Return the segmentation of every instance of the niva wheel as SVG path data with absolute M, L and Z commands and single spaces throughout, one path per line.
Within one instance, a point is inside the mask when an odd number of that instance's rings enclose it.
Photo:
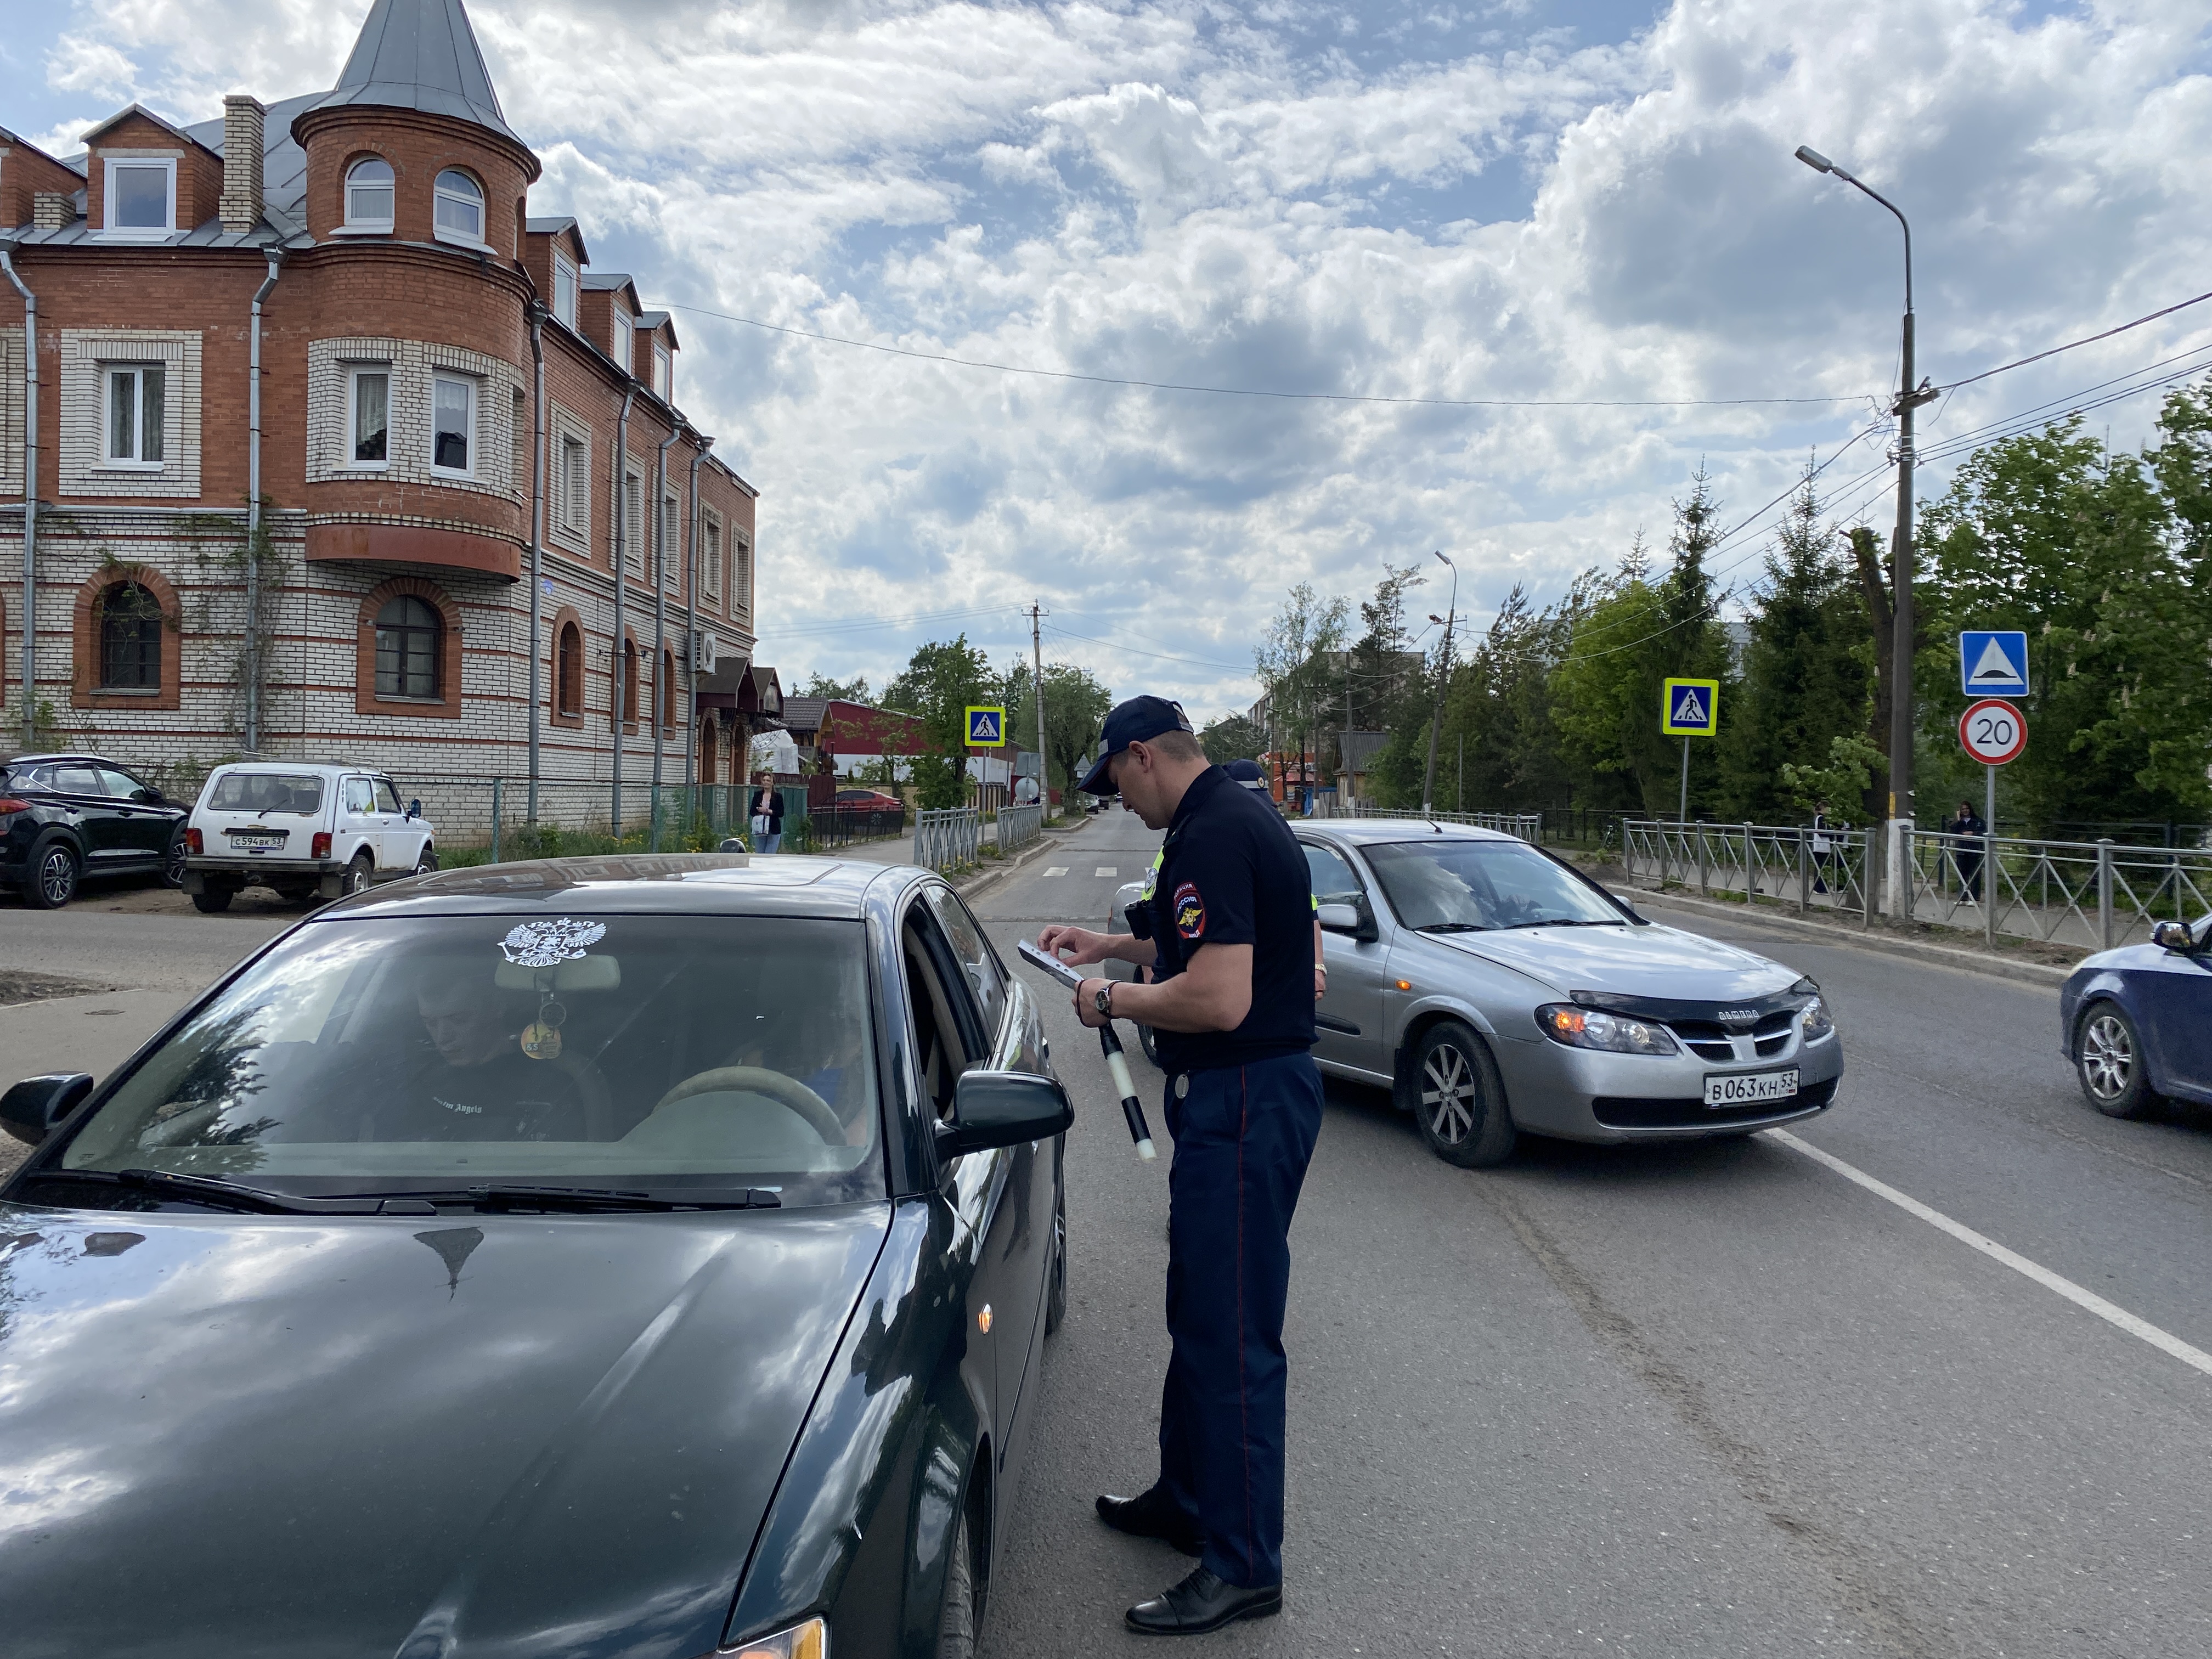
M 373 883 L 374 864 L 370 854 L 363 850 L 349 863 L 342 884 L 342 892 L 346 895 L 356 894 L 366 890 Z
M 2101 1114 L 2119 1118 L 2135 1118 L 2145 1115 L 2156 1103 L 2142 1068 L 2141 1046 L 2133 1024 L 2118 1006 L 2107 1001 L 2094 1004 L 2082 1018 L 2076 1048 L 2077 1074 L 2086 1097 Z
M 1461 1168 L 1492 1166 L 1510 1156 L 1517 1140 L 1495 1063 L 1476 1032 L 1458 1021 L 1444 1021 L 1425 1032 L 1411 1054 L 1404 1090 L 1425 1141 L 1437 1156 Z

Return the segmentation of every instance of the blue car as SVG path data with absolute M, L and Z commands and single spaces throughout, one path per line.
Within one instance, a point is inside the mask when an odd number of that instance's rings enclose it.
M 2150 944 L 2122 947 L 2087 957 L 2075 969 L 2062 989 L 2063 1046 L 2090 1103 L 2108 1116 L 2138 1117 L 2152 1110 L 2160 1098 L 2212 1106 L 2212 914 L 2190 926 L 2175 921 L 2157 924 Z

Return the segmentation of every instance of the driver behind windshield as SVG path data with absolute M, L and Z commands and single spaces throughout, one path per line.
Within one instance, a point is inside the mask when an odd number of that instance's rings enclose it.
M 412 998 L 422 1038 L 410 1048 L 402 1077 L 374 1112 L 372 1139 L 388 1141 L 571 1141 L 605 1138 L 592 1131 L 607 1116 L 605 1085 L 588 1063 L 570 1056 L 533 1057 L 523 1050 L 523 1034 L 540 1019 L 537 993 L 498 988 L 489 965 L 449 958 L 431 960 L 419 969 Z
M 865 1010 L 853 1006 L 845 974 L 803 969 L 785 975 L 778 994 L 787 1012 L 785 1023 L 759 1018 L 765 1030 L 732 1056 L 731 1064 L 760 1066 L 795 1079 L 819 1097 L 843 1124 L 847 1146 L 866 1146 L 872 1138 L 875 1103 L 866 1069 L 873 1064 L 869 1048 L 870 1025 Z

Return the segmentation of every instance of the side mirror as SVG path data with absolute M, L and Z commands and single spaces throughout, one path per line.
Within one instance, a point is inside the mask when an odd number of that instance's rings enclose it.
M 142 787 L 133 792 L 131 798 L 134 803 L 152 805 L 159 805 L 166 804 L 161 792 L 150 787 Z
M 2170 951 L 2185 954 L 2193 954 L 2197 947 L 2193 931 L 2187 924 L 2178 921 L 2161 921 L 2154 926 L 2151 937 L 2152 943 Z
M 1324 902 L 1316 910 L 1316 918 L 1323 931 L 1349 936 L 1359 942 L 1373 942 L 1379 939 L 1379 931 L 1369 904 L 1362 901 Z
M 94 1078 L 85 1073 L 52 1073 L 21 1080 L 0 1097 L 0 1127 L 16 1139 L 35 1147 L 86 1098 L 93 1088 Z
M 421 800 L 417 798 L 410 799 L 405 809 L 404 818 L 410 821 L 422 816 Z
M 718 850 L 725 854 L 742 854 L 749 851 L 741 837 L 727 836 L 720 842 Z
M 978 1070 L 964 1073 L 957 1082 L 952 1119 L 934 1127 L 934 1142 L 940 1162 L 965 1154 L 1035 1141 L 1059 1134 L 1073 1125 L 1073 1111 L 1062 1086 L 1051 1077 L 1025 1073 Z

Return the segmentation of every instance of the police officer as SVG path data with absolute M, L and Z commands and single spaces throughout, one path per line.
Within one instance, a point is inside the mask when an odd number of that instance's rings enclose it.
M 1314 1062 L 1316 939 L 1306 859 L 1273 804 L 1209 763 L 1177 704 L 1145 696 L 1116 705 L 1105 721 L 1098 763 L 1078 787 L 1089 793 L 1116 793 L 1151 828 L 1167 831 L 1149 905 L 1149 941 L 1070 927 L 1046 927 L 1038 943 L 1079 964 L 1116 958 L 1153 967 L 1155 983 L 1086 979 L 1076 994 L 1077 1012 L 1087 1026 L 1124 1017 L 1153 1027 L 1168 1085 L 1164 1110 L 1173 1140 L 1166 1315 L 1173 1349 L 1161 1402 L 1159 1479 L 1138 1498 L 1099 1497 L 1098 1515 L 1118 1530 L 1165 1540 L 1200 1563 L 1181 1583 L 1127 1611 L 1129 1626 L 1149 1634 L 1198 1633 L 1281 1609 L 1286 1362 L 1281 1340 L 1290 1271 L 1287 1231 L 1321 1124 L 1322 1085 Z

